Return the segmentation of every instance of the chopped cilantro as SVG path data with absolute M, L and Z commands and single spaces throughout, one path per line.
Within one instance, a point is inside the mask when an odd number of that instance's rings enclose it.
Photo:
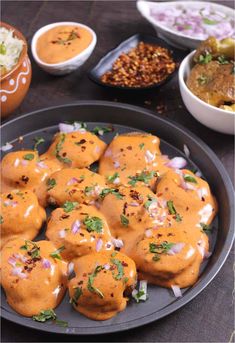
M 72 161 L 68 158 L 64 157 L 60 155 L 60 151 L 62 150 L 66 135 L 63 133 L 64 134 L 60 134 L 60 139 L 58 143 L 56 145 L 55 151 L 54 153 L 56 157 L 59 161 L 64 163 L 66 164 L 70 164 Z
M 0 224 L 3 224 L 4 222 L 3 217 L 4 216 L 0 215 Z
M 140 301 L 142 296 L 143 297 L 145 295 L 145 291 L 142 289 L 140 290 L 135 294 L 131 296 L 136 300 L 137 303 L 141 302 Z
M 107 181 L 110 183 L 112 183 L 119 177 L 119 173 L 115 172 L 114 174 L 107 177 Z
M 87 216 L 84 220 L 83 224 L 84 223 L 88 232 L 95 232 L 99 233 L 102 232 L 103 227 L 103 223 L 101 219 L 99 217 L 95 217 Z
M 57 319 L 56 318 L 55 323 L 59 326 L 64 327 L 68 327 L 68 322 L 66 321 L 61 320 Z
M 145 145 L 144 143 L 140 143 L 139 146 L 140 150 L 144 150 L 143 149 Z
M 197 181 L 193 176 L 189 175 L 184 175 L 184 180 L 187 182 L 196 183 L 197 185 Z
M 40 256 L 40 247 L 34 242 L 30 240 L 25 240 L 25 244 L 19 248 L 22 250 L 24 250 L 28 251 L 28 256 L 29 254 L 32 259 L 36 258 L 39 258 Z
M 202 229 L 203 232 L 207 234 L 211 233 L 211 229 L 212 230 L 210 226 L 206 224 L 202 223 L 200 223 L 200 225 Z
M 103 198 L 107 195 L 110 194 L 111 194 L 115 195 L 117 199 L 123 199 L 123 196 L 118 190 L 110 188 L 104 188 L 100 194 L 100 197 Z
M 200 55 L 198 61 L 200 64 L 205 64 L 209 63 L 212 59 L 212 55 L 209 53 L 207 51 L 205 57 L 204 55 Z
M 66 247 L 62 246 L 56 250 L 49 255 L 55 259 L 59 259 L 60 260 L 62 259 L 60 254 L 65 248 Z
M 76 287 L 75 290 L 73 298 L 70 299 L 70 302 L 75 305 L 77 306 L 78 299 L 79 299 L 82 294 L 82 288 L 78 287 Z
M 34 159 L 34 154 L 30 153 L 23 156 L 24 161 L 25 160 L 29 160 L 30 161 Z
M 103 268 L 102 266 L 98 266 L 94 269 L 96 270 L 89 276 L 88 281 L 87 287 L 90 292 L 97 294 L 100 298 L 104 298 L 104 296 L 102 292 L 97 288 L 93 285 L 94 281 L 94 279 L 97 275 L 99 271 L 100 272 Z
M 46 141 L 45 140 L 45 139 L 41 137 L 35 137 L 34 139 L 35 143 L 34 146 L 34 150 L 37 150 L 38 146 Z
M 225 64 L 229 64 L 229 62 L 225 56 L 223 55 L 220 56 L 219 55 L 217 59 L 220 65 L 221 63 L 222 65 Z
M 48 186 L 47 190 L 49 190 L 55 187 L 56 183 L 56 180 L 53 178 L 49 178 L 47 181 L 47 186 Z
M 144 171 L 140 174 L 135 176 L 131 176 L 127 177 L 131 180 L 127 183 L 131 185 L 131 186 L 135 186 L 138 181 L 143 182 L 146 184 L 148 184 L 151 180 L 153 177 L 157 176 L 157 173 L 155 171 L 147 172 L 149 171 Z
M 167 205 L 169 212 L 171 215 L 175 215 L 175 219 L 178 223 L 179 222 L 183 219 L 181 217 L 177 212 L 175 208 L 172 200 L 168 200 L 170 201 L 167 201 Z
M 121 214 L 120 217 L 122 225 L 126 227 L 129 225 L 129 220 L 125 215 Z
M 154 253 L 153 260 L 154 261 L 158 261 L 160 260 L 160 256 L 161 254 L 165 254 L 171 249 L 174 244 L 175 243 L 171 243 L 166 241 L 160 244 L 152 243 L 149 244 L 149 251 L 150 253 Z
M 209 25 L 214 25 L 218 24 L 218 21 L 212 20 L 208 18 L 205 17 L 202 19 L 204 24 Z
M 84 191 L 87 196 L 94 188 L 93 186 L 86 186 Z
M 66 211 L 66 213 L 70 212 L 75 209 L 75 208 L 78 204 L 78 202 L 74 202 L 66 201 L 63 205 L 62 207 L 65 213 Z
M 111 264 L 112 262 L 115 266 L 116 265 L 118 272 L 119 273 L 117 275 L 115 275 L 113 271 L 112 273 L 115 280 L 119 280 L 123 277 L 124 273 L 124 269 L 121 261 L 117 259 L 112 258 L 111 260 Z
M 207 76 L 203 75 L 200 75 L 197 80 L 200 85 L 205 85 L 208 81 L 208 80 Z
M 147 209 L 149 209 L 150 206 L 157 201 L 157 200 L 151 197 L 151 195 L 148 195 L 148 200 L 144 203 L 144 207 Z
M 94 134 L 99 135 L 103 135 L 105 133 L 112 132 L 113 130 L 113 128 L 111 127 L 102 127 L 96 126 L 92 131 Z
M 34 315 L 32 318 L 33 320 L 41 322 L 44 322 L 48 320 L 55 320 L 57 316 L 56 315 L 56 314 L 53 309 L 47 309 L 49 310 L 45 310 L 39 311 L 41 312 L 37 315 Z

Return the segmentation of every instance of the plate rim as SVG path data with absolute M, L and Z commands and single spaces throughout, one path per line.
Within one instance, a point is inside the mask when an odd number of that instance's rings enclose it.
M 80 336 L 97 335 L 126 331 L 134 328 L 143 326 L 158 320 L 181 308 L 203 291 L 218 273 L 224 264 L 232 247 L 234 239 L 235 233 L 233 229 L 234 225 L 234 214 L 231 210 L 230 223 L 224 245 L 216 263 L 212 267 L 201 281 L 194 285 L 182 298 L 162 309 L 146 316 L 139 323 L 139 319 L 134 319 L 130 322 L 104 325 L 102 327 L 84 328 L 75 328 L 71 327 L 65 328 L 55 325 L 47 324 L 39 325 L 35 328 L 35 322 L 24 323 L 25 317 L 21 316 L 15 320 L 14 316 L 18 316 L 18 314 L 9 312 L 5 309 L 1 307 L 1 317 L 13 323 L 39 331 L 51 333 Z M 155 112 L 142 107 L 123 103 L 99 100 L 81 100 L 60 105 L 47 107 L 26 113 L 15 118 L 9 119 L 3 123 L 0 127 L 1 130 L 15 122 L 37 114 L 52 110 L 71 107 L 72 106 L 100 106 L 115 107 L 121 109 L 128 109 L 140 112 L 153 119 L 159 120 L 164 124 L 170 125 L 172 128 L 176 128 L 178 132 L 184 132 L 189 138 L 192 141 L 203 148 L 207 154 L 209 154 L 215 166 L 223 178 L 225 188 L 226 188 L 229 201 L 228 205 L 232 210 L 234 207 L 234 192 L 232 182 L 224 166 L 212 149 L 202 140 L 189 130 L 182 125 L 172 120 L 167 118 L 167 120 L 155 114 Z

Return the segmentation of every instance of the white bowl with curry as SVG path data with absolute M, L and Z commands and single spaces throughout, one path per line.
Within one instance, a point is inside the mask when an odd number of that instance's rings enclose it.
M 180 66 L 179 71 L 179 83 L 181 95 L 185 105 L 189 112 L 200 122 L 204 125 L 216 131 L 227 134 L 234 134 L 235 122 L 235 88 L 234 57 L 234 48 L 235 44 L 234 40 L 230 38 L 218 42 L 214 37 L 210 37 L 205 41 L 195 50 L 185 57 Z
M 45 26 L 41 28 L 34 34 L 31 45 L 32 54 L 36 62 L 42 69 L 51 74 L 58 75 L 65 75 L 77 69 L 83 65 L 91 55 L 95 47 L 97 40 L 95 32 L 86 25 L 74 22 L 57 22 Z

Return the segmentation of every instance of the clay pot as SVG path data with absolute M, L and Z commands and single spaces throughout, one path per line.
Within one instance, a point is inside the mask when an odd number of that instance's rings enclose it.
M 1 116 L 2 118 L 6 117 L 10 114 L 20 105 L 27 93 L 31 80 L 32 73 L 31 64 L 27 52 L 27 42 L 22 33 L 12 26 L 3 22 L 0 22 L 0 26 L 8 29 L 13 30 L 13 35 L 18 38 L 24 41 L 24 46 L 18 61 L 16 65 L 7 73 L 3 75 L 0 79 L 1 86 L 0 89 L 0 96 Z

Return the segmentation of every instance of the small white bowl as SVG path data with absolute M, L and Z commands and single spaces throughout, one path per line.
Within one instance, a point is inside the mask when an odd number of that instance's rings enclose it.
M 188 110 L 193 116 L 196 119 L 204 125 L 216 131 L 223 133 L 230 134 L 234 134 L 235 128 L 235 113 L 225 110 L 216 107 L 206 103 L 200 99 L 190 91 L 186 84 L 186 81 L 189 75 L 193 65 L 193 55 L 195 54 L 195 50 L 185 57 L 180 66 L 178 74 L 179 76 L 179 82 L 180 90 L 183 101 L 185 105 Z
M 234 9 L 215 3 L 199 1 L 176 1 L 152 2 L 143 0 L 139 0 L 137 3 L 137 8 L 141 15 L 149 21 L 154 27 L 157 33 L 160 37 L 164 39 L 170 44 L 176 47 L 195 49 L 205 39 L 199 39 L 191 37 L 179 32 L 177 32 L 165 26 L 160 22 L 153 18 L 150 14 L 151 8 L 158 8 L 163 10 L 172 7 L 180 5 L 184 5 L 188 8 L 193 5 L 193 6 L 197 5 L 199 7 L 203 7 L 206 5 L 210 5 L 210 7 L 227 15 L 233 19 L 234 17 Z
M 85 25 L 79 23 L 73 22 L 57 22 L 45 26 L 39 29 L 33 36 L 31 44 L 31 48 L 32 54 L 36 62 L 42 69 L 51 74 L 56 75 L 64 75 L 69 73 L 77 69 L 83 65 L 92 53 L 95 47 L 97 40 L 96 34 L 92 29 Z M 44 33 L 52 28 L 59 26 L 63 26 L 63 25 L 67 26 L 68 25 L 82 27 L 86 28 L 92 35 L 92 40 L 89 46 L 79 54 L 72 58 L 63 62 L 53 64 L 49 64 L 42 61 L 39 57 L 37 53 L 36 46 L 38 38 Z

